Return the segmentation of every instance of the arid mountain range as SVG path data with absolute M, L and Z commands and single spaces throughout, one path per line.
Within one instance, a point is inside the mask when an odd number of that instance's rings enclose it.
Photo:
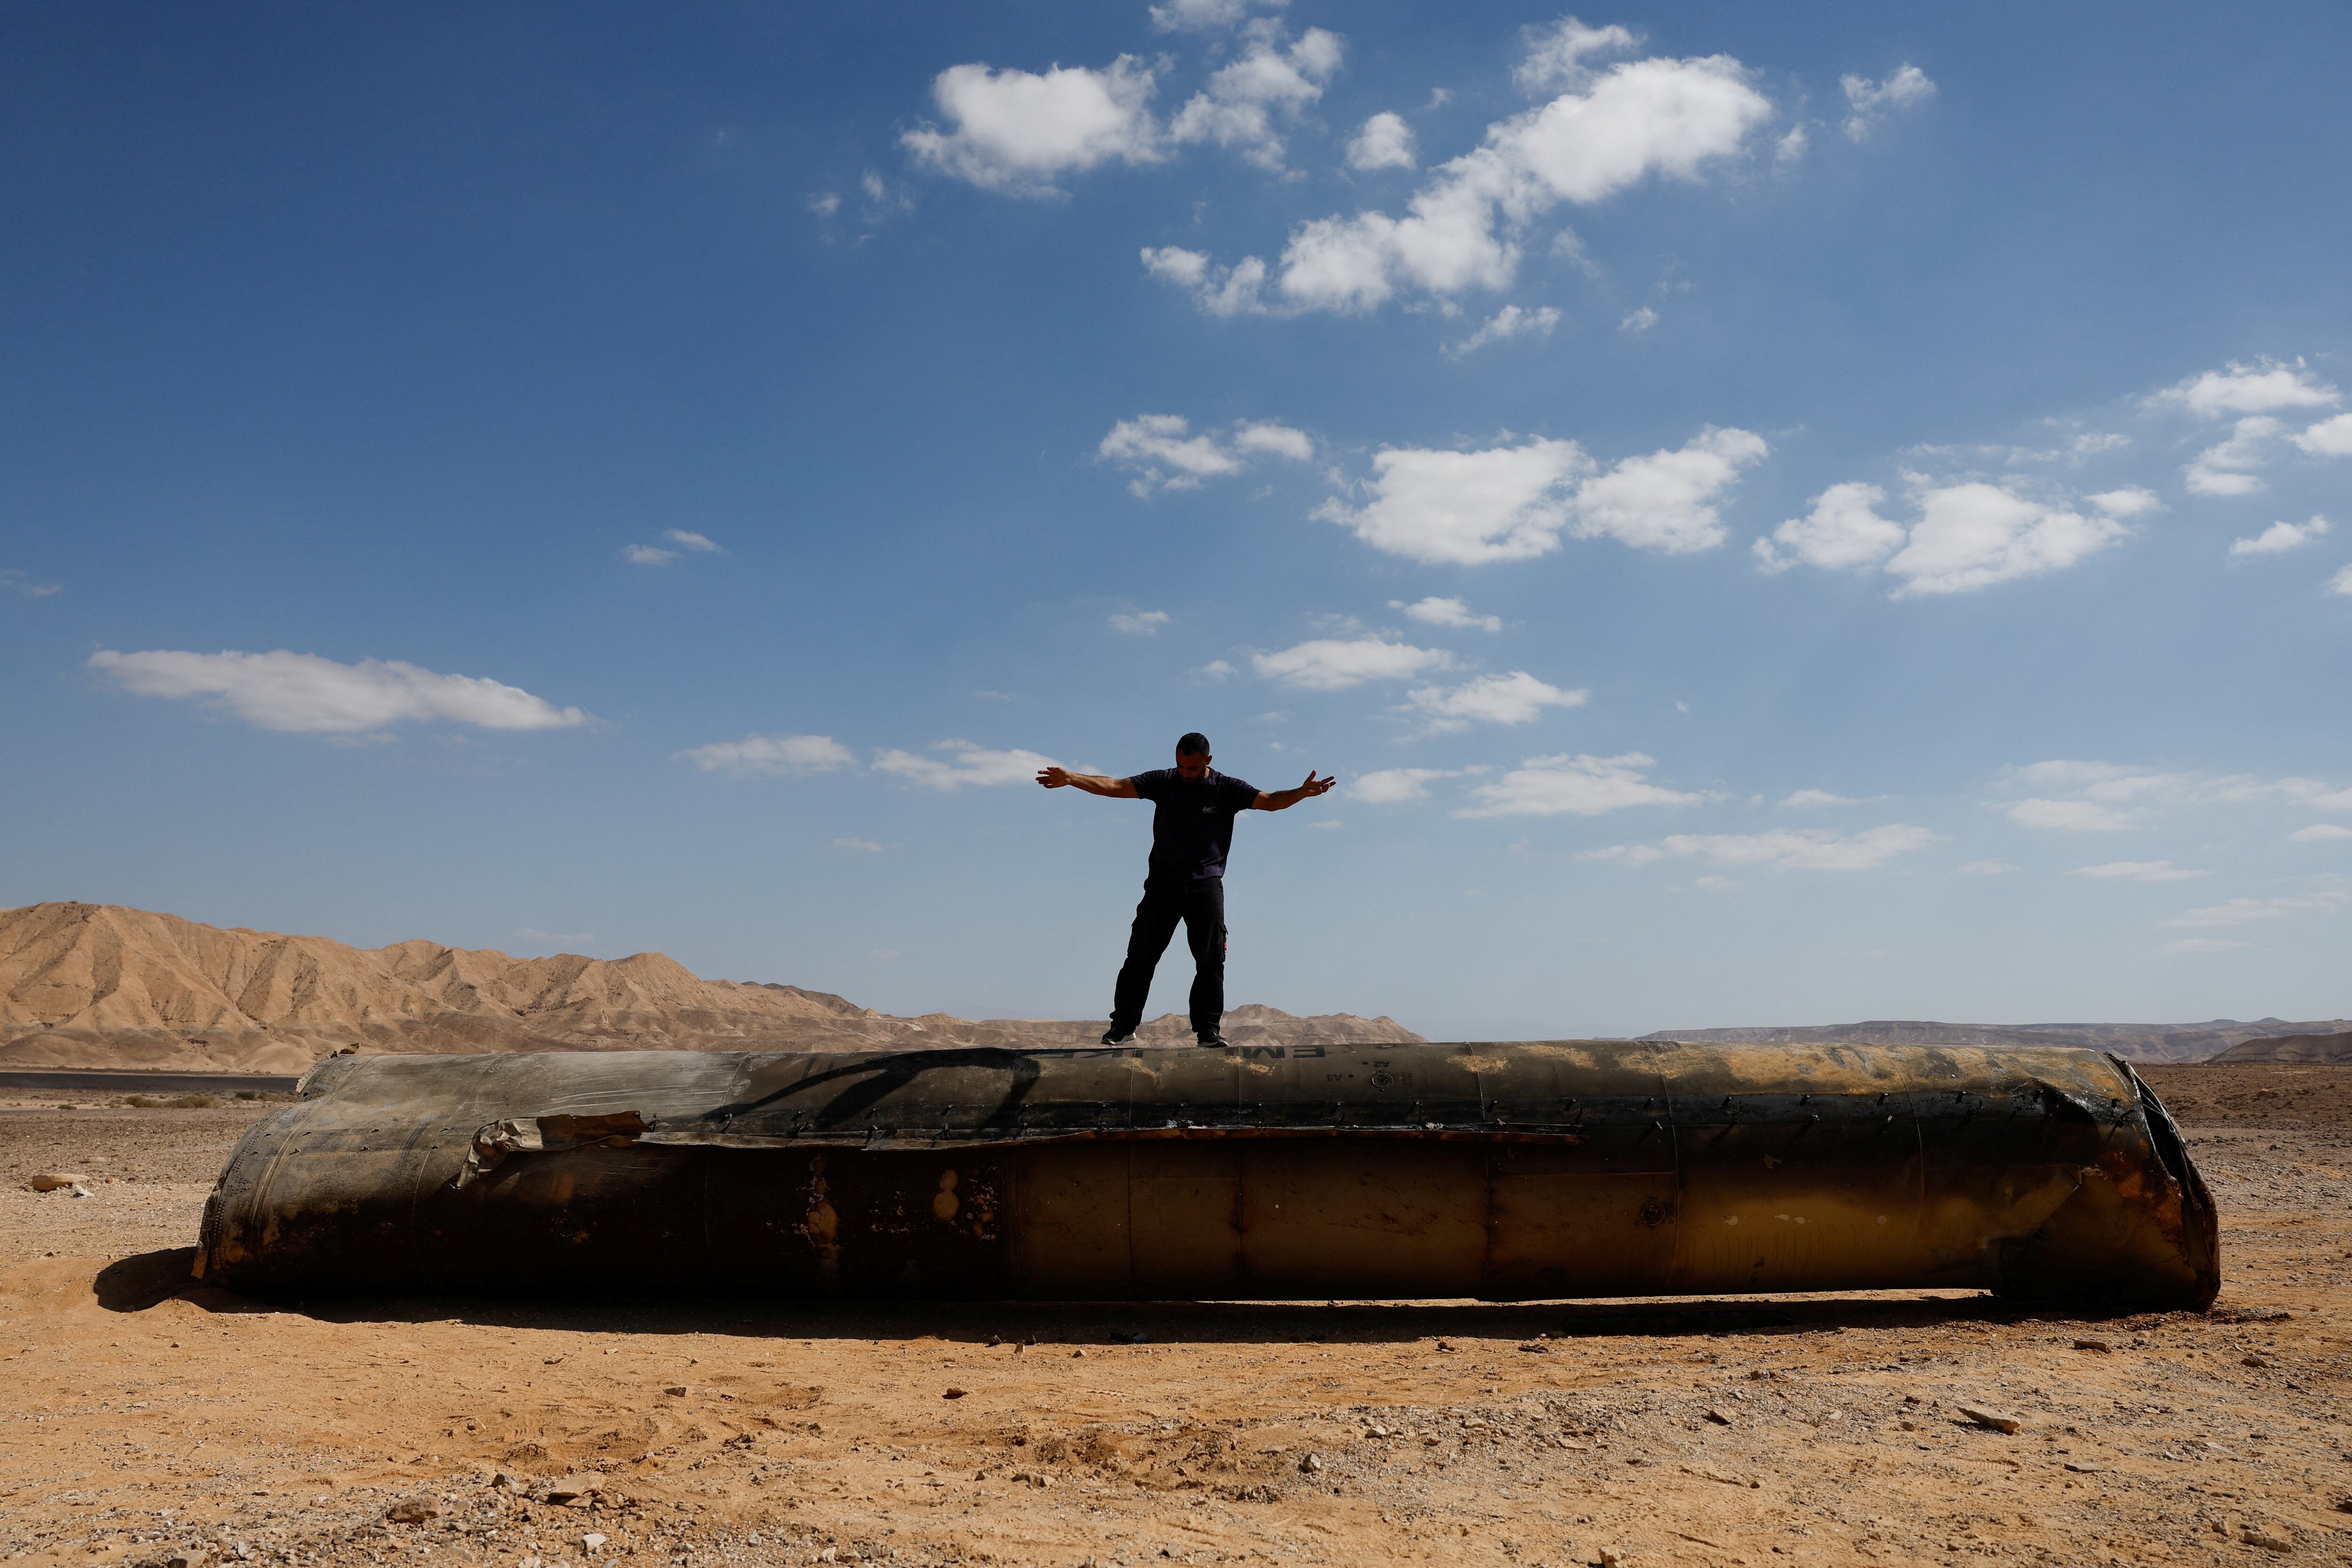
M 1643 1038 L 1754 1043 L 1879 1043 L 1942 1046 L 2059 1046 L 2088 1047 L 2111 1052 L 2128 1060 L 2156 1062 L 2200 1062 L 2266 1037 L 2324 1035 L 2352 1028 L 2352 1021 L 2328 1020 L 2295 1023 L 2272 1017 L 2252 1022 L 2221 1019 L 2189 1024 L 2046 1024 L 1984 1026 L 1910 1020 L 1880 1020 L 1837 1026 L 1724 1028 L 1656 1032 Z M 2323 1059 L 2252 1055 L 2231 1060 Z
M 179 917 L 109 905 L 54 902 L 0 911 L 0 1068 L 147 1068 L 184 1071 L 295 1072 L 348 1045 L 368 1051 L 453 1053 L 551 1049 L 849 1049 L 942 1045 L 1036 1046 L 1093 1043 L 1103 1022 L 887 1016 L 830 994 L 783 984 L 701 979 L 659 952 L 606 961 L 569 954 L 530 960 L 415 940 L 366 951 L 323 938 L 215 928 Z M 1225 1035 L 1240 1045 L 1350 1041 L 1410 1043 L 1422 1037 L 1390 1020 L 1339 1014 L 1299 1018 L 1268 1006 L 1241 1006 L 1227 1013 Z M 1175 1043 L 1191 1037 L 1186 1020 L 1171 1014 L 1144 1026 L 1144 1039 Z
M 2235 1065 L 2248 1063 L 2352 1064 L 2352 1032 L 2338 1028 L 2336 1032 L 2320 1034 L 2297 1034 L 2282 1037 L 2249 1039 L 2211 1059 L 2218 1065 Z

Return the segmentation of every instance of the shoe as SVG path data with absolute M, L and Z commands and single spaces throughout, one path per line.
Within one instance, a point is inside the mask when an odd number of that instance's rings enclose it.
M 1196 1037 L 1196 1045 L 1204 1048 L 1229 1048 L 1230 1043 L 1219 1032 Z
M 1135 1041 L 1135 1035 L 1131 1030 L 1122 1033 L 1116 1028 L 1106 1030 L 1100 1040 L 1100 1044 L 1105 1047 L 1118 1047 L 1133 1045 Z

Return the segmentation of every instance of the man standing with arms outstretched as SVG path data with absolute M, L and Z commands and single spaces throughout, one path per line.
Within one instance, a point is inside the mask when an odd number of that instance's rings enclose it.
M 1335 779 L 1309 774 L 1300 786 L 1270 794 L 1213 770 L 1209 741 L 1199 732 L 1188 732 L 1176 742 L 1176 766 L 1124 778 L 1076 774 L 1055 765 L 1039 772 L 1036 782 L 1049 789 L 1073 786 L 1103 797 L 1149 800 L 1154 804 L 1153 839 L 1143 898 L 1136 912 L 1125 962 L 1117 979 L 1111 1020 L 1102 1043 L 1114 1046 L 1131 1043 L 1142 1017 L 1154 969 L 1181 920 L 1197 968 L 1189 1003 L 1192 1026 L 1201 1047 L 1221 1047 L 1226 940 L 1223 879 L 1235 816 L 1244 810 L 1279 811 L 1330 790 Z

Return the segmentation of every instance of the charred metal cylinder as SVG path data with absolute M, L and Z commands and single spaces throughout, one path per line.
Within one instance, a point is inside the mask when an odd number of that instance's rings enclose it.
M 2086 1050 L 1574 1041 L 1507 1044 L 735 1054 L 636 1052 L 339 1058 L 312 1068 L 296 1102 L 253 1127 L 234 1152 L 206 1205 L 197 1271 L 205 1280 L 257 1294 L 411 1290 L 1066 1299 L 1558 1298 L 1953 1287 L 2142 1307 L 2203 1307 L 2219 1289 L 2216 1210 L 2165 1109 L 2122 1060 Z

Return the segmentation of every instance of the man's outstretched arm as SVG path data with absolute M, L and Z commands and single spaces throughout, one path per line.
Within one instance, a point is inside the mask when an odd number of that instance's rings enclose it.
M 1306 780 L 1300 786 L 1278 792 L 1259 792 L 1252 804 L 1252 808 L 1269 812 L 1286 809 L 1304 799 L 1322 795 L 1334 786 L 1336 776 L 1326 776 L 1318 779 L 1311 769 Z
M 1045 788 L 1076 787 L 1090 794 L 1111 798 L 1138 798 L 1132 778 L 1118 778 L 1075 773 L 1058 766 L 1049 766 L 1036 774 L 1037 782 Z

